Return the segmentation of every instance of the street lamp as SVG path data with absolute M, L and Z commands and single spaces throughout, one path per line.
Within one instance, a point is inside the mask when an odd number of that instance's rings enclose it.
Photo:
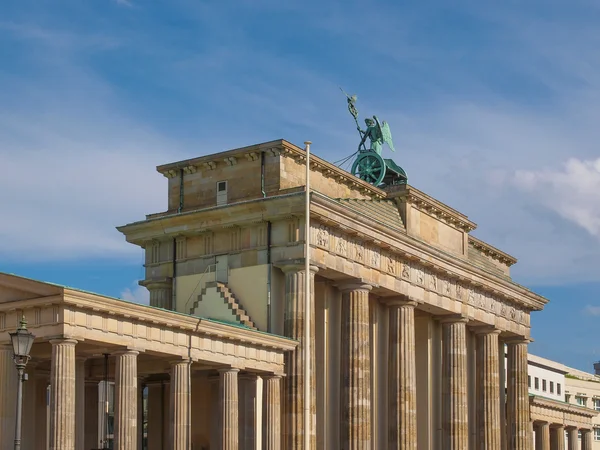
M 22 405 L 22 397 L 23 381 L 27 380 L 27 376 L 24 372 L 27 363 L 30 358 L 30 352 L 35 336 L 27 330 L 25 318 L 23 317 L 15 333 L 9 333 L 13 348 L 13 358 L 18 374 L 17 400 L 16 415 L 16 424 L 15 431 L 14 450 L 20 450 L 21 446 L 21 427 Z

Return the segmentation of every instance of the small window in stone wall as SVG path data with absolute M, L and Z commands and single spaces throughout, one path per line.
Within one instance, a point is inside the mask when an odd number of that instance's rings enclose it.
M 534 382 L 534 386 L 536 390 L 539 390 L 539 378 L 537 377 L 535 377 Z
M 227 202 L 227 194 L 228 190 L 227 181 L 221 181 L 217 182 L 217 187 L 216 202 L 217 206 L 226 204 Z
M 554 393 L 554 383 L 555 382 L 551 381 L 549 383 L 549 389 L 550 393 Z
M 203 236 L 204 250 L 204 255 L 210 255 L 214 253 L 213 246 L 213 238 L 212 234 L 206 234 Z
M 546 392 L 547 388 L 547 384 L 546 380 L 542 380 L 542 391 L 545 392 Z
M 288 223 L 288 242 L 293 243 L 298 242 L 300 237 L 299 220 L 298 218 L 292 218 Z
M 187 256 L 187 247 L 186 238 L 184 237 L 178 237 L 176 241 L 176 259 L 179 260 L 185 259 Z
M 151 245 L 150 251 L 151 251 L 150 263 L 156 263 L 160 262 L 160 242 L 154 241 Z
M 560 395 L 561 395 L 561 384 L 559 383 L 558 382 L 556 386 L 557 394 Z

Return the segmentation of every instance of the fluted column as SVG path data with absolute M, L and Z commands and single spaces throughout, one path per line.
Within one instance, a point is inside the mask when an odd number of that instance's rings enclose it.
M 75 450 L 75 409 L 76 405 L 75 372 L 75 346 L 77 341 L 68 339 L 50 340 L 52 347 L 52 353 L 50 387 L 50 450 Z
M 220 399 L 220 422 L 219 426 L 221 433 L 220 441 L 222 450 L 238 450 L 239 427 L 238 416 L 238 409 L 239 405 L 238 400 L 238 369 L 219 369 L 220 379 L 219 387 Z
M 339 287 L 342 294 L 341 343 L 341 425 L 341 450 L 365 450 L 370 449 L 371 439 L 371 415 L 370 392 L 371 388 L 370 359 L 370 336 L 369 299 L 370 285 L 361 283 L 344 284 Z
M 579 450 L 578 447 L 578 429 L 576 428 L 567 428 L 567 450 Z
M 551 450 L 565 450 L 565 430 L 563 426 L 553 426 L 550 431 L 550 446 Z
M 474 330 L 477 336 L 476 367 L 477 376 L 476 385 L 477 411 L 477 449 L 501 450 L 500 420 L 501 409 L 499 396 L 500 386 L 499 381 L 500 377 L 498 345 L 498 337 L 500 330 L 486 327 Z
M 584 429 L 586 430 L 581 430 L 581 450 L 592 450 L 593 446 L 592 431 L 588 429 Z
M 389 409 L 388 413 L 389 419 L 388 450 L 417 450 L 417 403 L 416 382 L 415 321 L 414 317 L 416 302 L 405 299 L 394 299 L 387 302 L 389 306 L 389 353 L 388 357 Z
M 114 450 L 137 450 L 138 435 L 137 418 L 137 410 L 138 406 L 137 402 L 138 390 L 137 359 L 138 351 L 128 350 L 116 354 L 115 381 L 115 398 L 114 402 L 115 414 L 114 439 Z
M 140 283 L 147 288 L 150 294 L 149 305 L 155 307 L 169 310 L 173 309 L 173 284 L 172 279 L 167 277 L 168 278 L 157 280 L 146 280 Z
M 171 368 L 171 394 L 170 398 L 171 408 L 171 423 L 172 429 L 171 434 L 172 450 L 187 450 L 191 447 L 190 422 L 191 417 L 190 412 L 189 397 L 191 394 L 191 389 L 190 373 L 191 361 L 173 361 Z
M 14 443 L 15 421 L 16 409 L 17 373 L 13 359 L 13 351 L 12 346 L 0 346 L 0 445 L 0 449 L 5 450 L 12 450 Z
M 528 346 L 529 340 L 523 339 L 508 341 L 507 394 L 507 420 L 508 448 L 516 450 L 529 450 L 532 445 L 532 438 L 530 428 L 529 399 L 528 388 Z
M 98 417 L 99 411 L 99 385 L 98 381 L 85 382 L 85 423 L 84 430 L 85 434 L 84 441 L 84 446 L 85 450 L 93 449 L 99 447 L 99 439 L 98 435 L 99 423 Z
M 35 420 L 36 425 L 35 442 L 35 446 L 36 450 L 40 449 L 45 450 L 47 447 L 48 421 L 48 399 L 47 395 L 49 383 L 48 375 L 47 373 L 43 373 L 38 370 L 36 373 L 36 379 L 30 381 L 36 384 L 36 397 Z
M 461 316 L 452 316 L 441 319 L 443 332 L 442 359 L 442 449 L 447 450 L 463 450 L 469 448 L 469 434 L 468 421 L 469 417 L 468 406 L 468 395 L 466 327 L 467 319 Z
M 536 432 L 535 439 L 535 444 L 536 450 L 550 450 L 550 430 L 548 422 L 536 422 L 535 425 Z
M 75 425 L 76 429 L 76 435 L 75 446 L 76 450 L 85 450 L 85 413 L 86 409 L 85 388 L 85 358 L 81 357 L 76 357 L 75 382 L 76 386 L 75 388 L 76 392 L 75 396 L 76 398 L 76 421 Z
M 272 375 L 263 377 L 264 383 L 263 388 L 264 392 L 263 399 L 264 416 L 263 427 L 263 450 L 281 450 L 281 410 L 280 406 L 281 400 L 281 376 Z
M 305 432 L 304 427 L 304 372 L 305 368 L 304 359 L 304 326 L 306 314 L 305 307 L 305 266 L 301 263 L 282 266 L 285 276 L 285 294 L 284 335 L 300 342 L 296 349 L 285 354 L 286 376 L 284 382 L 285 397 L 284 428 L 284 438 L 286 450 L 309 450 L 304 448 L 303 436 Z M 310 435 L 310 450 L 316 450 L 316 413 L 315 352 L 314 276 L 319 268 L 311 266 L 310 275 L 310 309 L 309 313 L 310 323 L 311 370 L 310 375 L 310 399 L 311 429 L 307 431 Z

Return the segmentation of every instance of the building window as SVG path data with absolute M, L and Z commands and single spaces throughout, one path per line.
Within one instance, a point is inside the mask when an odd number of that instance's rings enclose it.
M 539 390 L 539 379 L 540 378 L 536 377 L 534 379 L 534 388 L 537 390 Z
M 217 182 L 217 206 L 222 205 L 227 203 L 227 181 L 221 181 Z
M 546 392 L 547 384 L 546 380 L 542 380 L 542 391 L 545 392 Z
M 549 383 L 549 389 L 550 393 L 554 393 L 554 383 L 555 382 L 551 381 Z
M 528 387 L 531 388 L 531 376 L 528 375 Z
M 557 395 L 561 395 L 561 384 L 559 383 L 557 383 L 556 387 L 556 391 Z
M 586 401 L 585 397 L 579 396 L 575 396 L 576 404 L 581 405 L 579 406 L 584 406 L 586 405 Z
M 594 440 L 599 441 L 600 441 L 600 428 L 594 428 Z
M 596 411 L 600 411 L 600 399 L 593 399 L 594 407 L 594 408 Z

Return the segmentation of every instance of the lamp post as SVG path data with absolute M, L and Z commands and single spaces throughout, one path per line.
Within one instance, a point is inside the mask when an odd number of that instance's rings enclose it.
M 27 363 L 30 358 L 30 352 L 35 336 L 27 330 L 25 318 L 23 317 L 15 333 L 10 333 L 11 342 L 13 347 L 13 358 L 18 374 L 17 398 L 14 449 L 21 450 L 21 427 L 22 405 L 22 399 L 23 381 L 27 380 L 27 376 L 24 372 Z

